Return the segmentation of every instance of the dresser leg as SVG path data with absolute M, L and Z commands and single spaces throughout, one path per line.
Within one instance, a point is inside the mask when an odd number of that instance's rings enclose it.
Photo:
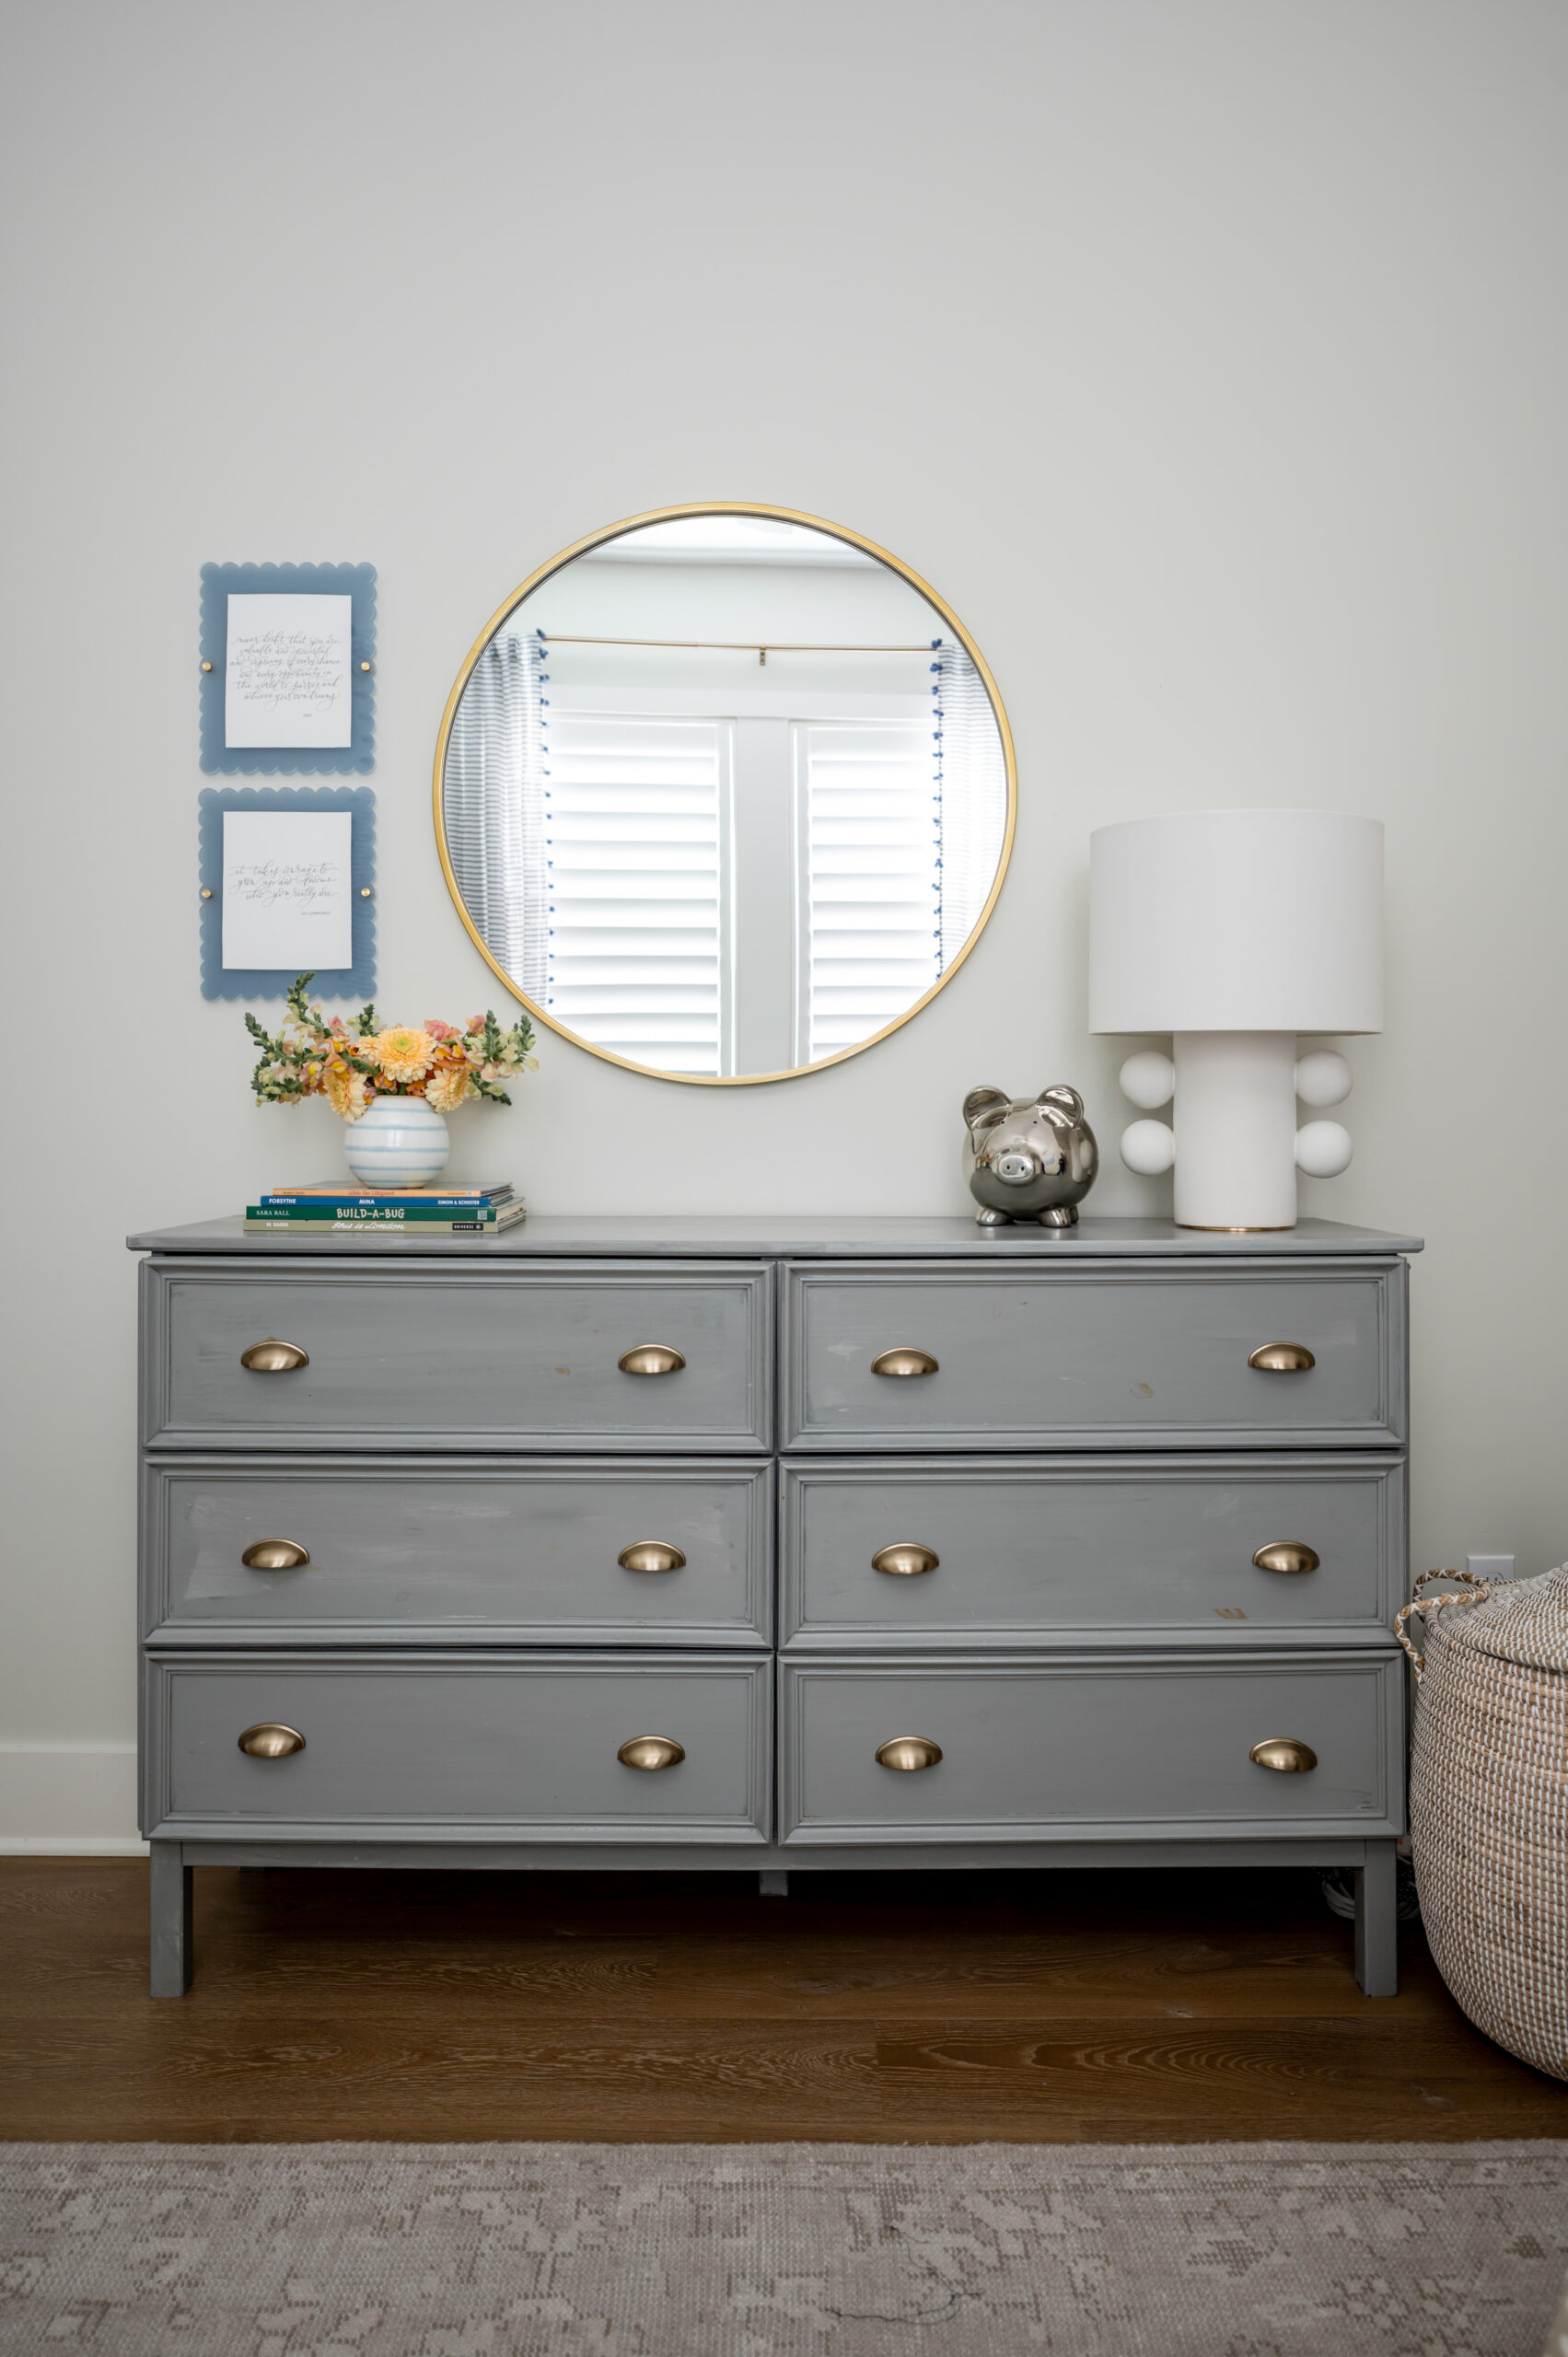
M 1366 1996 L 1394 1996 L 1398 1991 L 1396 1843 L 1392 1840 L 1367 1842 L 1365 1864 L 1353 1871 L 1355 1907 L 1355 1977 Z
M 775 1869 L 760 1870 L 758 1876 L 760 1896 L 766 1898 L 787 1898 L 789 1878 L 788 1870 Z
M 182 1863 L 180 1843 L 153 1840 L 150 1845 L 150 1992 L 154 1998 L 182 1998 L 192 1983 L 193 1966 L 192 1902 L 193 1868 Z

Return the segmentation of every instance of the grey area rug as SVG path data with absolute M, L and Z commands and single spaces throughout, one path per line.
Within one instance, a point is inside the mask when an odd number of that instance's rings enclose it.
M 968 2146 L 759 2145 L 0 2145 L 0 2347 L 8 2351 L 87 2351 L 105 2357 L 1543 2357 L 1568 2258 L 1568 2142 L 1446 2145 Z

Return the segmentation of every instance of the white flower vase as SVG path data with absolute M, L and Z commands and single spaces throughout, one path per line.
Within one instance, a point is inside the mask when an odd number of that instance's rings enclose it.
M 422 1096 L 375 1096 L 359 1120 L 346 1125 L 344 1157 L 354 1177 L 371 1188 L 406 1188 L 428 1185 L 439 1178 L 449 1157 L 450 1141 L 447 1121 Z

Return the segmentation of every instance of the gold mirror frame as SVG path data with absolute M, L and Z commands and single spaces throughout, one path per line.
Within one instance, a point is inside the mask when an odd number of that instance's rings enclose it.
M 534 1019 L 584 1051 L 610 1063 L 659 1080 L 707 1087 L 756 1086 L 815 1074 L 865 1051 L 910 1022 L 946 987 L 968 958 L 991 919 L 1010 864 L 1016 818 L 1016 769 L 1009 722 L 992 672 L 973 638 L 947 602 L 911 567 L 867 537 L 808 512 L 759 502 L 709 500 L 647 510 L 587 534 L 538 568 L 494 612 L 467 655 L 444 710 L 434 760 L 434 814 L 437 850 L 447 885 L 469 938 L 500 982 Z M 522 992 L 496 960 L 477 930 L 459 892 L 447 848 L 443 805 L 445 759 L 453 719 L 474 667 L 498 629 L 519 604 L 552 575 L 592 548 L 634 529 L 672 520 L 714 515 L 758 517 L 805 526 L 845 541 L 892 569 L 925 598 L 961 641 L 982 680 L 998 726 L 1005 758 L 1007 791 L 1006 815 L 995 877 L 973 929 L 940 979 L 901 1015 L 865 1039 L 814 1062 L 761 1074 L 714 1075 L 677 1073 L 641 1063 L 596 1044 L 555 1019 Z

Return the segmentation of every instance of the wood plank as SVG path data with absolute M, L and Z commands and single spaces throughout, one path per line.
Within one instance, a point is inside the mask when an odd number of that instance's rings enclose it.
M 1367 2002 L 1351 1979 L 1351 1927 L 1326 1913 L 1312 1875 L 1267 1872 L 799 1875 L 786 1902 L 759 1900 L 750 1877 L 199 1870 L 196 1984 L 187 2000 L 156 2003 L 146 1996 L 144 1861 L 0 1860 L 0 2133 L 9 2138 L 200 2141 L 402 2139 L 1206 2141 L 1259 2137 L 1425 2140 L 1568 2134 L 1568 2089 L 1516 2061 L 1472 2030 L 1446 1994 L 1415 1926 L 1407 1927 L 1401 1996 Z

